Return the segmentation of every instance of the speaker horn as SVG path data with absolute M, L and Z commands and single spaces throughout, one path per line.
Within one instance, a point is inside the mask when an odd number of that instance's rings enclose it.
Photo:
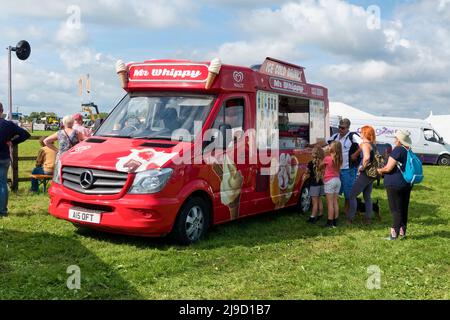
M 18 59 L 23 60 L 27 60 L 31 53 L 31 48 L 29 43 L 25 40 L 20 40 L 22 41 L 19 41 L 15 49 Z

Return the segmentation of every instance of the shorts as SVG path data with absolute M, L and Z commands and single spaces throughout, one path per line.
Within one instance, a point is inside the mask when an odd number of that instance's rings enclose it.
M 324 188 L 325 194 L 338 194 L 340 190 L 341 186 L 341 182 L 339 178 L 335 177 L 337 178 L 333 178 L 327 182 L 325 182 Z
M 342 169 L 340 173 L 341 187 L 339 193 L 340 194 L 344 193 L 344 195 L 345 199 L 349 199 L 352 188 L 356 180 L 357 174 L 357 168 L 353 168 L 349 169 Z
M 324 186 L 325 185 L 321 185 L 319 186 L 310 186 L 309 191 L 311 197 L 316 197 L 323 196 L 325 195 Z

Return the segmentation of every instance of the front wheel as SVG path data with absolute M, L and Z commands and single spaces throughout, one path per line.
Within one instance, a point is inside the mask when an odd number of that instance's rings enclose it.
M 206 234 L 209 224 L 209 207 L 203 199 L 198 197 L 194 197 L 188 199 L 182 207 L 174 225 L 173 232 L 173 237 L 175 241 L 183 245 L 188 245 L 198 241 Z
M 439 158 L 438 163 L 438 165 L 441 166 L 449 166 L 450 164 L 450 156 L 448 155 L 443 155 Z
M 311 207 L 311 197 L 309 191 L 309 185 L 305 184 L 304 184 L 301 191 L 300 197 L 298 202 L 298 206 L 299 212 L 303 214 L 309 211 Z

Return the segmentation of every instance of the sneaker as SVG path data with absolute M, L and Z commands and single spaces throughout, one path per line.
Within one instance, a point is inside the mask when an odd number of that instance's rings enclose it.
M 309 217 L 309 220 L 308 218 L 307 223 L 312 223 L 312 224 L 316 223 L 317 219 L 316 217 Z
M 407 238 L 407 236 L 405 235 L 400 235 L 399 239 L 402 240 L 406 240 Z
M 364 216 L 363 221 L 363 225 L 371 225 L 372 223 L 371 219 L 369 218 L 365 218 Z
M 384 238 L 384 240 L 391 241 L 398 239 L 397 238 L 392 236 L 392 235 L 387 236 L 389 237 Z
M 334 223 L 333 225 L 333 220 L 327 220 L 327 223 L 323 226 L 326 228 L 335 228 Z
M 333 224 L 335 228 L 336 227 L 338 226 L 338 218 L 337 218 L 333 220 Z

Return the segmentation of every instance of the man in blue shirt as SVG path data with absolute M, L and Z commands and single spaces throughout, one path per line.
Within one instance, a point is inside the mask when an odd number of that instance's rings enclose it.
M 27 131 L 19 127 L 15 124 L 2 118 L 3 110 L 3 106 L 0 102 L 0 217 L 3 217 L 7 215 L 8 192 L 7 179 L 7 175 L 10 164 L 10 144 L 15 145 L 20 143 L 28 139 L 30 135 Z

